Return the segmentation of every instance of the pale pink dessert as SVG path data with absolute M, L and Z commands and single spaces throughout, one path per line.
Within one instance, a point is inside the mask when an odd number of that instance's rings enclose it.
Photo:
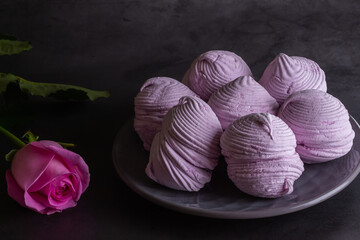
M 162 122 L 165 115 L 169 109 L 178 104 L 180 98 L 184 96 L 198 96 L 186 86 L 180 82 L 174 79 L 166 77 L 155 77 L 149 79 L 144 83 L 136 97 L 134 102 L 135 106 L 135 111 L 134 128 L 143 142 L 145 149 L 149 151 L 155 134 L 160 131 Z
M 204 101 L 208 101 L 212 93 L 226 84 L 241 76 L 252 75 L 251 70 L 241 57 L 232 52 L 226 51 L 216 50 L 212 50 L 204 53 L 194 60 L 190 68 L 186 73 L 182 81 L 186 85 L 201 97 Z
M 288 56 L 281 52 L 266 68 L 259 82 L 270 94 L 272 96 L 281 104 L 285 101 L 285 99 L 295 92 L 308 89 L 317 89 L 326 92 L 327 88 L 324 71 L 319 66 L 317 63 L 307 58 L 295 56 Z
M 224 156 L 227 163 L 227 168 L 228 176 L 241 191 L 254 196 L 268 198 L 276 198 L 293 192 L 293 187 L 294 181 L 298 179 L 304 170 L 303 163 L 295 150 L 296 144 L 295 135 L 286 123 L 279 118 L 269 113 L 255 113 L 244 116 L 230 124 L 221 137 L 221 151 Z
M 220 147 L 219 143 L 222 132 L 221 126 L 215 114 L 211 109 L 204 101 L 197 97 L 183 97 L 177 106 L 173 107 L 167 114 L 164 119 L 161 130 L 155 137 L 151 147 L 150 153 L 149 162 L 146 168 L 146 174 L 152 179 L 158 183 L 173 189 L 187 191 L 197 191 L 204 187 L 204 185 L 210 181 L 213 170 L 217 164 L 220 156 Z
M 217 116 L 223 128 L 226 129 L 228 125 L 237 119 L 248 114 L 253 113 L 269 112 L 276 115 L 279 105 L 275 99 L 258 83 L 250 76 L 242 76 L 220 88 L 212 94 L 208 102 L 209 105 L 213 110 Z
M 288 124 L 295 134 L 297 141 L 297 146 L 296 150 L 299 154 L 305 163 L 319 163 L 329 161 L 341 157 L 350 151 L 353 144 L 354 133 L 349 120 L 349 115 L 347 110 L 344 106 L 338 99 L 327 93 L 317 90 L 305 90 L 293 94 L 285 101 L 279 110 L 278 116 Z

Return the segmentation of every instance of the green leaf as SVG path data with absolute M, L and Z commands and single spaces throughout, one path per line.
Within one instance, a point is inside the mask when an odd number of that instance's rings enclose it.
M 5 157 L 6 161 L 11 162 L 18 150 L 16 149 L 12 149 L 10 152 L 5 155 Z
M 108 98 L 110 95 L 110 93 L 106 91 L 98 91 L 92 90 L 77 86 L 61 84 L 49 83 L 41 83 L 29 81 L 22 78 L 9 73 L 0 73 L 0 94 L 6 91 L 8 84 L 15 83 L 19 85 L 21 91 L 25 92 L 31 95 L 35 95 L 45 97 L 51 96 L 56 98 L 69 99 L 85 99 L 94 100 L 101 97 Z
M 14 38 L 14 37 L 2 34 L 0 34 L 0 55 L 11 55 L 21 53 L 21 52 L 30 50 L 33 48 L 30 42 L 24 41 L 19 41 Z

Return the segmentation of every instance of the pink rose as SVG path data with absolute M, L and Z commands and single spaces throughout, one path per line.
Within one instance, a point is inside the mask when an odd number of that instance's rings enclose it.
M 21 205 L 29 208 L 42 214 L 52 214 L 56 212 L 60 212 L 65 209 L 75 206 L 81 195 L 85 191 L 89 184 L 90 178 L 88 167 L 80 155 L 63 148 L 56 142 L 43 140 L 45 141 L 32 142 L 26 145 L 17 152 L 12 160 L 11 170 L 7 170 L 6 177 L 8 188 L 8 194 Z

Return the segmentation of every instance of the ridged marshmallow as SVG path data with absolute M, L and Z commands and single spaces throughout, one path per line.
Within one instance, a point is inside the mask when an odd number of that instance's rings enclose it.
M 227 168 L 228 176 L 239 189 L 244 192 L 254 196 L 268 198 L 276 198 L 293 192 L 293 185 L 295 180 L 298 179 L 304 170 L 303 163 L 295 150 L 296 144 L 295 136 L 287 124 L 277 117 L 268 113 L 253 113 L 245 116 L 233 122 L 225 131 L 221 137 L 221 144 L 222 152 L 227 163 Z
M 251 70 L 241 57 L 232 52 L 219 50 L 212 50 L 214 51 L 209 51 L 202 54 L 197 58 L 195 59 L 190 68 L 186 73 L 183 79 L 183 83 L 186 85 L 201 97 L 204 101 L 208 101 L 212 93 L 226 84 L 232 81 L 240 76 L 252 75 Z
M 142 86 L 134 101 L 135 107 L 135 111 L 134 128 L 143 142 L 145 149 L 149 151 L 155 134 L 160 131 L 163 119 L 169 109 L 178 104 L 180 98 L 184 96 L 198 96 L 186 86 L 180 82 L 174 79 L 166 77 L 155 77 L 147 80 Z
M 250 113 L 257 113 L 268 112 L 276 115 L 279 105 L 275 99 L 257 82 L 250 76 L 242 76 L 227 84 L 213 93 L 209 99 L 208 103 L 217 116 L 224 130 L 225 128 L 235 120 Z
M 219 143 L 222 132 L 221 126 L 216 116 L 209 106 L 198 97 L 184 97 L 180 99 L 179 104 L 170 110 L 164 119 L 161 130 L 155 137 L 150 152 L 149 162 L 146 168 L 146 174 L 152 179 L 158 183 L 173 189 L 187 191 L 197 191 L 204 187 L 204 185 L 210 181 L 213 170 L 217 164 L 220 153 L 220 148 Z
M 317 90 L 305 90 L 293 94 L 286 100 L 279 110 L 278 116 L 288 124 L 295 134 L 297 141 L 297 151 L 305 163 L 319 163 L 329 161 L 341 157 L 350 151 L 353 144 L 354 135 L 355 135 L 350 123 L 348 111 L 338 99 L 327 93 Z
M 266 68 L 259 82 L 281 105 L 285 100 L 285 99 L 295 92 L 308 89 L 317 89 L 326 92 L 327 88 L 324 71 L 319 66 L 317 63 L 307 58 L 295 56 L 288 56 L 281 52 Z

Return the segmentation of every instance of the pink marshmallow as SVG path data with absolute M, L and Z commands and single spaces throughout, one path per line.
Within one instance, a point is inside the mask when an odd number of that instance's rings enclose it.
M 241 57 L 232 52 L 219 50 L 213 50 L 204 53 L 194 60 L 190 68 L 186 73 L 182 81 L 186 85 L 201 97 L 204 101 L 208 101 L 212 93 L 226 84 L 241 76 L 245 76 L 249 75 L 252 76 L 251 70 Z
M 151 147 L 149 161 L 145 173 L 152 179 L 158 183 L 173 189 L 187 191 L 199 191 L 204 185 L 210 181 L 213 170 L 217 164 L 220 156 L 220 148 L 219 143 L 222 132 L 221 126 L 216 116 L 209 106 L 204 101 L 197 97 L 183 97 L 177 106 L 173 107 L 167 114 L 164 119 L 161 130 L 155 137 Z
M 186 86 L 180 82 L 174 79 L 166 77 L 155 77 L 149 79 L 144 83 L 134 101 L 135 107 L 135 111 L 134 128 L 143 142 L 144 148 L 148 151 L 150 150 L 151 144 L 156 133 L 160 131 L 162 122 L 165 115 L 169 109 L 178 104 L 180 98 L 184 96 L 198 96 Z
M 295 93 L 286 100 L 279 110 L 278 116 L 288 124 L 295 134 L 297 142 L 297 151 L 305 163 L 319 163 L 329 161 L 341 157 L 350 151 L 353 144 L 354 132 L 350 124 L 348 112 L 342 103 L 336 98 L 329 94 L 318 90 L 310 89 Z
M 272 96 L 281 104 L 285 101 L 285 99 L 295 92 L 308 89 L 317 89 L 326 92 L 327 88 L 324 71 L 319 66 L 316 62 L 306 58 L 294 56 L 288 56 L 281 52 L 266 68 L 259 82 L 269 93 Z
M 223 154 L 227 163 L 227 168 L 228 176 L 241 191 L 254 196 L 268 198 L 276 198 L 293 192 L 293 185 L 295 180 L 298 179 L 304 170 L 303 163 L 295 150 L 296 144 L 295 135 L 285 122 L 273 115 L 268 113 L 253 113 L 245 116 L 233 122 L 225 131 L 221 137 L 220 142 Z
M 248 114 L 255 113 L 268 112 L 276 115 L 279 105 L 275 99 L 258 83 L 250 76 L 242 76 L 227 84 L 213 93 L 208 102 L 209 105 L 213 110 L 217 116 L 223 128 L 226 129 L 228 125 L 237 119 Z

